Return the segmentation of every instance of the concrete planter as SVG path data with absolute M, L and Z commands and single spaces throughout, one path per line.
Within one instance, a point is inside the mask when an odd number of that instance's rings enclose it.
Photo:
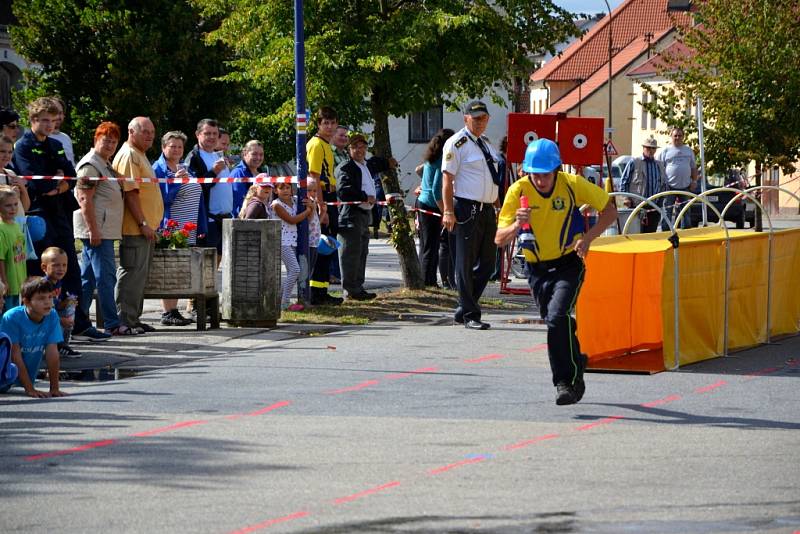
M 223 249 L 225 253 L 222 259 L 222 295 L 221 306 L 223 319 L 231 325 L 247 327 L 274 327 L 280 317 L 281 279 L 281 260 L 280 256 L 281 224 L 279 220 L 255 220 L 225 219 L 223 223 Z
M 162 298 L 174 297 L 179 298 L 191 295 L 208 295 L 217 293 L 216 273 L 217 269 L 216 249 L 212 248 L 193 247 L 185 249 L 155 249 L 145 289 L 146 294 L 157 294 Z

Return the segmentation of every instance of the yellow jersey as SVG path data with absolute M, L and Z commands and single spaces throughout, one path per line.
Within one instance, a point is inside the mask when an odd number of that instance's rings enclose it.
M 321 188 L 325 192 L 336 192 L 336 181 L 334 175 L 334 156 L 331 144 L 317 135 L 315 135 L 307 142 L 306 147 L 308 166 L 308 172 L 320 175 L 320 183 L 325 185 Z
M 523 248 L 526 260 L 530 262 L 547 261 L 556 259 L 573 251 L 574 244 L 585 232 L 585 221 L 578 208 L 587 203 L 598 211 L 605 209 L 610 196 L 602 189 L 580 176 L 559 172 L 556 177 L 552 191 L 546 196 L 537 190 L 528 176 L 521 178 L 511 185 L 506 193 L 498 221 L 498 228 L 508 227 L 514 223 L 516 211 L 520 208 L 520 196 L 526 196 L 531 209 L 530 222 L 536 241 L 536 253 Z

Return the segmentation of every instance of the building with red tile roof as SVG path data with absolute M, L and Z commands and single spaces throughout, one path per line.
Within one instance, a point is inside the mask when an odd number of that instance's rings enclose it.
M 671 44 L 675 38 L 675 27 L 692 23 L 689 12 L 668 10 L 670 0 L 626 0 L 589 30 L 583 37 L 575 41 L 557 57 L 532 74 L 530 79 L 531 91 L 531 113 L 564 113 L 571 116 L 598 116 L 607 118 L 609 114 L 609 56 L 612 85 L 611 89 L 613 138 L 619 153 L 630 153 L 631 147 L 632 99 L 633 81 L 625 76 L 627 72 L 648 61 L 652 55 Z

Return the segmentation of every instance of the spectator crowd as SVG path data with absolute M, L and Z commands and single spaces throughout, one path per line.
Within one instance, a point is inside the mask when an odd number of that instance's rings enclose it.
M 103 342 L 114 336 L 137 336 L 156 330 L 141 320 L 146 284 L 156 242 L 165 228 L 184 228 L 187 246 L 215 247 L 221 259 L 223 221 L 230 218 L 279 220 L 281 224 L 281 257 L 286 269 L 281 298 L 281 309 L 298 312 L 310 305 L 340 305 L 345 299 L 366 300 L 377 296 L 363 288 L 370 230 L 381 174 L 397 164 L 394 160 L 366 156 L 367 137 L 339 125 L 335 110 L 323 106 L 316 115 L 319 131 L 307 143 L 308 174 L 307 195 L 298 203 L 297 185 L 222 181 L 208 183 L 184 182 L 186 178 L 251 178 L 261 174 L 265 156 L 263 143 L 255 139 L 244 142 L 239 163 L 229 156 L 230 136 L 215 119 L 205 118 L 198 122 L 192 141 L 183 131 L 169 131 L 160 136 L 160 155 L 151 163 L 146 154 L 157 140 L 155 126 L 148 117 L 133 117 L 125 130 L 108 120 L 97 125 L 89 152 L 76 160 L 72 138 L 60 129 L 65 115 L 64 102 L 55 97 L 40 97 L 27 104 L 28 129 L 22 130 L 18 112 L 0 109 L 0 293 L 3 297 L 3 321 L 0 327 L 0 345 L 7 344 L 0 354 L 0 393 L 17 384 L 30 396 L 60 396 L 57 369 L 61 358 L 81 358 L 71 341 Z M 191 301 L 181 310 L 176 299 L 163 299 L 161 325 L 184 326 L 198 320 Z M 50 393 L 41 392 L 33 386 L 43 358 L 50 372 Z M 308 221 L 308 256 L 298 256 L 298 223 Z M 93 326 L 89 312 L 94 296 L 105 329 Z M 328 293 L 329 283 L 343 282 L 343 299 Z M 61 177 L 65 179 L 30 179 L 34 176 Z M 117 180 L 126 176 L 154 180 Z M 339 211 L 338 200 L 346 203 Z M 310 285 L 310 299 L 304 289 Z
M 215 119 L 205 118 L 197 122 L 194 146 L 187 151 L 190 136 L 173 129 L 160 137 L 160 156 L 152 163 L 146 155 L 156 140 L 156 129 L 149 117 L 135 116 L 127 125 L 126 140 L 118 124 L 102 121 L 95 130 L 92 148 L 76 164 L 71 137 L 61 130 L 65 104 L 57 98 L 41 97 L 27 105 L 29 129 L 19 136 L 19 116 L 11 110 L 0 110 L 0 168 L 4 183 L 0 185 L 0 294 L 4 296 L 0 338 L 0 393 L 17 384 L 31 397 L 62 396 L 59 384 L 59 359 L 81 357 L 70 345 L 71 340 L 102 342 L 114 336 L 138 336 L 156 329 L 141 320 L 145 292 L 156 241 L 168 231 L 181 228 L 182 244 L 216 248 L 218 260 L 223 254 L 222 230 L 225 219 L 275 219 L 281 226 L 280 253 L 286 274 L 281 289 L 281 309 L 299 313 L 309 305 L 340 305 L 345 299 L 360 301 L 377 297 L 364 286 L 371 231 L 382 218 L 380 175 L 398 166 L 396 160 L 368 156 L 368 136 L 341 126 L 335 110 L 323 106 L 316 114 L 317 133 L 306 142 L 307 178 L 305 196 L 293 184 L 256 180 L 226 180 L 258 177 L 265 158 L 263 143 L 247 140 L 236 165 L 229 156 L 230 136 Z M 525 253 L 531 289 L 548 328 L 548 349 L 558 405 L 580 402 L 586 389 L 582 378 L 588 358 L 580 352 L 572 311 L 584 276 L 584 258 L 591 242 L 617 217 L 615 205 L 604 191 L 581 177 L 562 172 L 558 145 L 543 138 L 528 145 L 519 180 L 509 186 L 505 139 L 496 150 L 485 133 L 490 117 L 485 103 L 475 100 L 464 108 L 464 127 L 458 131 L 442 129 L 431 138 L 417 172 L 421 178 L 416 209 L 422 274 L 426 286 L 437 286 L 437 269 L 443 284 L 459 293 L 453 321 L 477 332 L 492 327 L 482 320 L 480 298 L 489 280 L 499 277 L 499 249 L 519 236 Z M 182 314 L 176 299 L 163 299 L 161 325 L 182 326 L 198 320 L 190 300 Z M 586 202 L 599 212 L 597 225 L 588 228 L 576 207 Z M 36 390 L 34 383 L 43 358 L 48 368 L 50 392 Z M 95 292 L 106 330 L 100 331 L 91 323 L 89 311 Z M 643 162 L 634 183 L 652 182 L 648 160 Z M 329 294 L 330 284 L 341 281 L 343 298 Z M 666 180 L 676 174 L 677 163 L 666 162 Z

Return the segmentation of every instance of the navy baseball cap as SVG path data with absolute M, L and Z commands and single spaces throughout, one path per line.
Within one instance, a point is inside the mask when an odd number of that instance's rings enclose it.
M 480 101 L 472 101 L 465 107 L 464 112 L 465 115 L 469 115 L 473 117 L 476 117 L 484 115 L 489 115 L 488 110 L 486 104 Z

